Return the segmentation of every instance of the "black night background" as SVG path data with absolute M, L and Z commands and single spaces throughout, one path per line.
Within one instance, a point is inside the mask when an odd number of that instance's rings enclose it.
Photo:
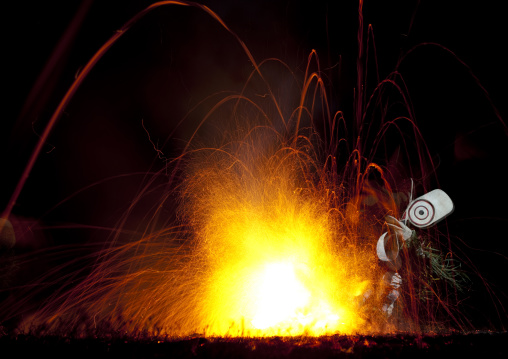
M 253 67 L 237 41 L 206 13 L 193 7 L 167 6 L 155 10 L 133 26 L 96 65 L 63 112 L 43 149 L 11 213 L 11 221 L 18 231 L 15 252 L 25 253 L 54 246 L 82 244 L 86 254 L 86 246 L 106 240 L 107 231 L 127 209 L 146 172 L 163 167 L 164 159 L 175 158 L 184 147 L 199 119 L 199 112 L 179 123 L 193 107 L 208 95 L 225 91 L 240 91 Z M 365 37 L 368 23 L 372 26 L 380 79 L 392 73 L 400 57 L 410 52 L 399 69 L 407 86 L 417 123 L 434 161 L 438 186 L 451 196 L 456 209 L 444 225 L 472 269 L 471 288 L 460 305 L 478 330 L 500 332 L 506 331 L 506 299 L 508 287 L 505 275 L 508 262 L 508 195 L 505 170 L 508 155 L 507 98 L 506 15 L 501 1 L 476 2 L 424 0 L 364 1 Z M 34 147 L 51 115 L 77 74 L 99 47 L 130 18 L 153 2 L 142 0 L 30 1 L 11 1 L 2 5 L 2 115 L 0 121 L 1 186 L 0 210 L 6 207 Z M 219 15 L 247 46 L 257 61 L 272 57 L 284 61 L 297 76 L 303 77 L 308 55 L 313 48 L 317 51 L 329 94 L 329 106 L 334 111 L 343 111 L 346 121 L 353 121 L 353 107 L 356 79 L 358 1 L 256 1 L 214 0 L 201 2 Z M 43 269 L 44 263 L 41 268 L 20 268 L 23 278 Z M 158 193 L 145 196 L 147 211 Z M 220 135 L 220 129 L 210 127 L 210 136 Z M 403 174 L 405 163 L 395 163 L 395 167 Z M 134 231 L 139 224 L 131 223 L 126 226 Z M 81 190 L 93 184 L 93 190 Z

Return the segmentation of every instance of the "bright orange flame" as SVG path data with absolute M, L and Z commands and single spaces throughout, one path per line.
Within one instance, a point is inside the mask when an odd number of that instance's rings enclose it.
M 250 165 L 247 173 L 239 173 L 237 168 L 214 161 L 198 170 L 193 183 L 203 189 L 190 206 L 194 209 L 196 225 L 208 277 L 201 312 L 205 313 L 201 322 L 208 327 L 207 334 L 214 335 L 270 336 L 275 335 L 319 335 L 335 333 L 353 333 L 364 323 L 358 314 L 358 297 L 364 290 L 368 282 L 365 265 L 361 263 L 362 248 L 353 245 L 344 234 L 345 227 L 333 216 L 322 192 L 300 188 L 297 167 L 291 159 L 274 164 L 273 158 L 266 163 Z

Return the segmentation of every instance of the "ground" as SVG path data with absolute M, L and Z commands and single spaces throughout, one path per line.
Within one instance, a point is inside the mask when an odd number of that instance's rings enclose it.
M 4 357 L 28 358 L 50 356 L 54 358 L 134 358 L 342 358 L 469 358 L 477 357 L 490 358 L 505 358 L 508 353 L 505 343 L 508 338 L 508 333 L 476 332 L 467 334 L 427 335 L 422 336 L 402 334 L 375 336 L 342 336 L 338 335 L 317 338 L 299 337 L 290 339 L 278 337 L 265 339 L 233 338 L 221 338 L 217 339 L 196 337 L 179 340 L 142 339 L 111 338 L 75 339 L 56 337 L 17 336 L 13 337 L 6 336 L 0 337 L 0 347 L 11 356 Z

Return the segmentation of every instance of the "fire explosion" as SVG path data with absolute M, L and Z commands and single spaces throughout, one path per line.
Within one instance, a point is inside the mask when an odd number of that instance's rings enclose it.
M 281 145 L 279 136 L 268 126 L 258 127 L 253 132 L 248 125 L 246 136 L 221 147 L 190 151 L 180 188 L 180 215 L 183 225 L 149 233 L 141 240 L 107 249 L 92 274 L 65 294 L 51 297 L 48 305 L 27 321 L 27 325 L 44 324 L 51 332 L 64 328 L 78 328 L 78 332 L 86 332 L 92 318 L 95 325 L 133 333 L 146 330 L 153 334 L 184 336 L 194 333 L 216 336 L 232 336 L 317 335 L 358 332 L 370 326 L 360 314 L 367 286 L 379 280 L 375 254 L 375 232 L 362 238 L 358 234 L 361 226 L 352 204 L 339 201 L 339 188 L 332 188 L 325 168 L 319 168 L 308 138 L 298 131 L 303 144 Z M 350 217 L 346 217 L 336 203 L 348 207 Z
M 410 173 L 424 173 L 426 167 L 433 168 L 432 160 L 415 124 L 405 90 L 396 74 L 379 83 L 369 99 L 362 90 L 356 95 L 354 141 L 347 138 L 345 121 L 340 112 L 331 115 L 316 53 L 310 54 L 302 86 L 297 91 L 292 109 L 282 109 L 275 95 L 277 86 L 266 79 L 265 68 L 287 68 L 278 60 L 256 62 L 245 45 L 214 12 L 202 5 L 180 1 L 164 1 L 152 5 L 135 16 L 102 47 L 79 74 L 50 121 L 3 217 L 8 217 L 46 138 L 65 107 L 93 66 L 121 35 L 148 12 L 163 5 L 190 5 L 206 12 L 236 39 L 255 68 L 241 93 L 224 97 L 210 109 L 182 153 L 148 180 L 112 233 L 111 243 L 98 252 L 98 258 L 83 280 L 69 288 L 68 283 L 52 293 L 42 306 L 25 318 L 18 328 L 21 332 L 36 328 L 45 333 L 75 333 L 79 336 L 94 333 L 124 332 L 131 334 L 146 332 L 152 335 L 185 336 L 197 333 L 209 336 L 281 336 L 347 334 L 387 330 L 387 319 L 380 310 L 387 290 L 381 279 L 383 272 L 379 267 L 375 249 L 386 215 L 399 216 L 408 203 L 409 179 L 397 186 L 388 167 L 373 163 L 375 152 L 399 135 L 404 146 L 400 155 L 420 160 L 410 168 Z M 403 263 L 404 291 L 394 315 L 405 320 L 405 329 L 418 330 L 420 314 L 424 310 L 432 323 L 438 306 L 454 317 L 444 300 L 432 302 L 418 297 L 425 291 L 440 295 L 439 289 L 431 288 L 408 262 Z M 142 235 L 127 239 L 123 232 L 131 212 L 146 194 L 155 190 L 161 191 L 160 199 L 146 216 Z M 199 137 L 199 131 L 204 123 L 220 123 L 226 133 L 217 145 Z M 362 4 L 360 0 L 358 88 L 363 88 L 365 58 L 363 42 Z M 395 92 L 402 114 L 394 116 L 385 95 L 387 86 Z M 165 206 L 177 208 L 176 221 L 168 224 L 164 217 Z M 67 268 L 63 264 L 40 280 L 41 286 Z M 377 129 L 372 125 L 366 126 L 363 119 L 370 111 L 373 118 L 381 118 Z M 26 299 L 10 304 L 10 313 L 22 313 Z M 153 185 L 161 177 L 170 179 L 163 187 Z
M 309 163 L 308 154 L 290 147 L 280 149 L 272 156 L 261 155 L 256 158 L 237 158 L 246 153 L 252 141 L 243 139 L 235 150 L 215 153 L 205 157 L 187 183 L 184 198 L 198 241 L 199 250 L 207 275 L 202 312 L 211 314 L 202 323 L 209 323 L 211 333 L 221 335 L 292 335 L 307 334 L 316 335 L 338 332 L 350 333 L 361 326 L 362 321 L 357 315 L 359 301 L 369 279 L 368 264 L 375 263 L 370 246 L 362 250 L 345 222 L 329 204 L 324 183 L 318 184 L 324 188 L 309 187 L 308 171 L 315 163 Z M 269 137 L 261 130 L 257 144 Z

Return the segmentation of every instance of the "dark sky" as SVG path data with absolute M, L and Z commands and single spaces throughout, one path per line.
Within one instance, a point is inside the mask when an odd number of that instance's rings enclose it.
M 57 124 L 38 160 L 13 212 L 17 217 L 37 219 L 47 223 L 70 223 L 110 225 L 125 208 L 142 179 L 135 175 L 102 184 L 53 210 L 53 206 L 85 186 L 108 177 L 128 173 L 144 173 L 150 169 L 156 154 L 143 128 L 144 124 L 154 142 L 162 144 L 172 133 L 174 138 L 162 151 L 170 158 L 178 152 L 196 122 L 189 120 L 175 132 L 175 124 L 205 95 L 222 91 L 239 91 L 252 68 L 237 41 L 209 16 L 197 9 L 171 6 L 158 9 L 134 26 L 100 61 L 85 81 Z M 508 200 L 504 173 L 507 151 L 506 133 L 492 106 L 497 108 L 502 119 L 507 117 L 506 24 L 501 1 L 471 4 L 460 1 L 371 0 L 364 3 L 365 23 L 372 24 L 381 79 L 393 71 L 401 54 L 424 42 L 438 43 L 452 51 L 456 57 L 437 46 L 423 46 L 414 51 L 400 68 L 410 92 L 416 118 L 438 167 L 437 173 L 441 186 L 454 200 L 457 209 L 449 220 L 449 230 L 469 246 L 481 249 L 468 251 L 468 257 L 498 286 L 506 288 L 506 281 L 499 274 L 507 264 L 507 212 L 504 202 Z M 143 0 L 77 1 L 30 1 L 12 1 L 2 11 L 2 78 L 4 115 L 0 121 L 0 137 L 3 168 L 0 205 L 5 206 L 38 137 L 75 75 L 101 45 L 132 16 L 152 2 Z M 309 51 L 316 48 L 323 68 L 331 68 L 326 72 L 332 110 L 343 110 L 347 119 L 353 120 L 353 94 L 356 73 L 358 6 L 356 1 L 214 1 L 206 2 L 247 45 L 256 60 L 279 57 L 302 79 Z M 488 97 L 465 66 L 460 61 L 466 63 L 488 93 Z

